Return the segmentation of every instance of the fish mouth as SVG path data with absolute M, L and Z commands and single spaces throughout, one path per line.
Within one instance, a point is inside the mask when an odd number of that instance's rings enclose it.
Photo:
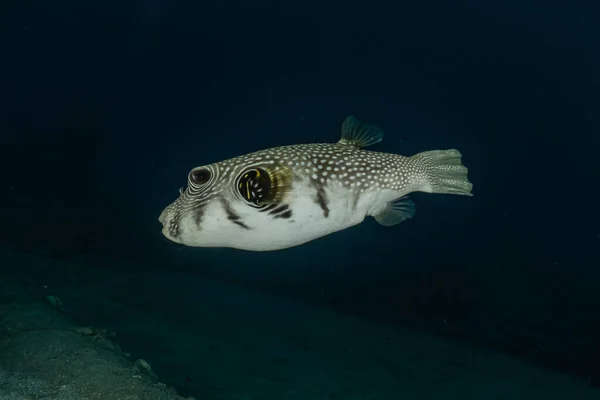
M 163 226 L 163 228 L 166 224 L 165 223 L 167 214 L 167 210 L 166 209 L 162 211 L 158 218 L 158 220 Z
M 158 218 L 158 221 L 162 224 L 162 228 L 161 232 L 165 238 L 169 239 L 171 241 L 176 243 L 180 243 L 175 237 L 171 235 L 169 227 L 170 225 L 170 221 L 168 209 L 164 209 L 166 210 L 163 210 Z

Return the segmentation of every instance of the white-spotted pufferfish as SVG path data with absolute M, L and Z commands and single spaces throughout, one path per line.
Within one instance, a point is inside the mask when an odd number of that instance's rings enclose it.
M 390 226 L 398 224 L 414 215 L 415 205 L 406 195 L 415 191 L 464 195 L 471 196 L 472 185 L 468 180 L 466 167 L 461 164 L 461 153 L 455 149 L 426 151 L 409 157 L 393 154 L 368 151 L 363 148 L 382 141 L 383 132 L 377 127 L 360 122 L 352 117 L 347 117 L 342 125 L 341 139 L 336 143 L 290 145 L 263 150 L 227 160 L 194 168 L 189 172 L 187 188 L 180 190 L 180 197 L 161 213 L 159 220 L 163 225 L 163 235 L 174 242 L 197 247 L 227 247 L 255 251 L 266 251 L 290 248 L 361 223 L 366 216 L 373 216 L 381 225 Z

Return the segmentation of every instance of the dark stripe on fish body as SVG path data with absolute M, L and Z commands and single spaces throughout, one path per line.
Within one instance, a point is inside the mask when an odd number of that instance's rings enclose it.
M 327 204 L 327 199 L 326 194 L 323 187 L 322 186 L 318 188 L 317 193 L 317 202 L 323 211 L 324 217 L 328 218 L 330 211 Z
M 291 218 L 293 214 L 291 210 L 290 210 L 285 211 L 285 212 L 275 216 L 275 218 L 282 218 L 287 219 Z
M 178 238 L 181 234 L 181 229 L 178 227 L 174 229 L 172 228 L 169 229 L 169 234 L 174 238 Z
M 290 207 L 287 205 L 282 205 L 278 207 L 269 212 L 270 215 L 277 214 L 287 210 Z
M 201 229 L 201 225 L 204 214 L 204 209 L 200 208 L 196 210 L 194 216 L 194 220 L 199 230 Z
M 240 222 L 241 217 L 237 214 L 236 214 L 227 201 L 223 200 L 221 202 L 229 220 L 234 223 L 243 228 L 250 231 L 250 227 L 241 221 Z
M 251 230 L 249 229 L 251 228 L 244 223 L 240 221 L 234 220 L 232 220 L 232 222 L 243 228 L 247 230 Z

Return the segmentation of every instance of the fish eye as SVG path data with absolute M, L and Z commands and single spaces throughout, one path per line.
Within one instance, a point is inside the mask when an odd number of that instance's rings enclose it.
M 203 185 L 207 183 L 211 178 L 211 172 L 206 169 L 202 168 L 200 169 L 196 169 L 191 171 L 189 175 L 189 178 L 190 182 L 196 185 Z

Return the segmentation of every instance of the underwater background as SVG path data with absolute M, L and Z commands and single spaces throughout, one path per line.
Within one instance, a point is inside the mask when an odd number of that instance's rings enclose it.
M 0 7 L 0 161 L 3 173 L 0 198 L 0 399 L 97 398 L 76 389 L 83 363 L 65 381 L 64 374 L 30 379 L 69 365 L 63 351 L 27 369 L 13 347 L 21 332 L 37 332 L 41 340 L 64 323 L 105 329 L 115 334 L 84 335 L 90 341 L 72 346 L 98 346 L 146 361 L 153 370 L 148 382 L 163 382 L 181 395 L 200 399 L 600 399 L 600 2 L 478 1 L 5 1 Z M 223 248 L 188 248 L 168 241 L 162 235 L 158 216 L 185 184 L 192 168 L 272 146 L 339 141 L 342 120 L 349 115 L 379 126 L 386 134 L 375 151 L 412 155 L 424 150 L 458 148 L 468 169 L 475 197 L 411 194 L 418 210 L 415 218 L 389 229 L 369 218 L 354 227 L 287 250 L 257 253 Z M 92 380 L 106 399 L 163 398 L 146 394 L 120 395 L 109 378 Z M 65 339 L 51 337 L 44 348 Z

